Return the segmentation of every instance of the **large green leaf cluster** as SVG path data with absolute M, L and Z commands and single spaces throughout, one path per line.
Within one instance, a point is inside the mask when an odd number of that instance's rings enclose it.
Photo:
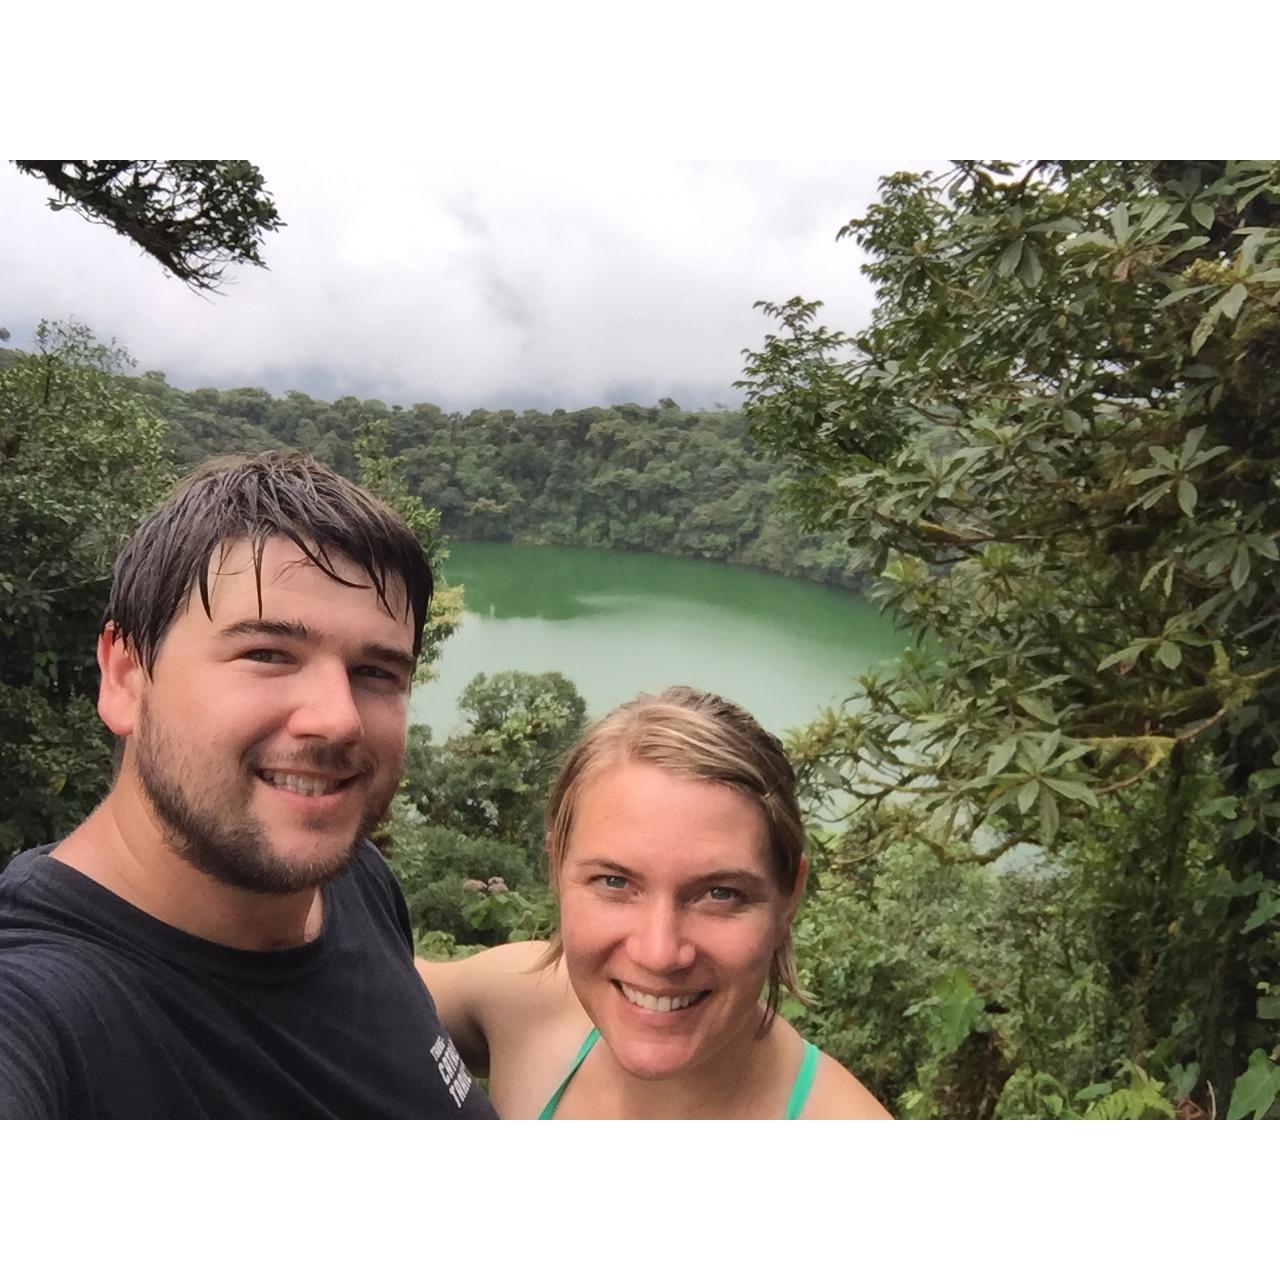
M 944 175 L 898 173 L 883 180 L 878 203 L 841 231 L 861 245 L 878 297 L 872 324 L 852 338 L 819 324 L 819 304 L 799 299 L 765 308 L 782 330 L 748 356 L 744 388 L 756 437 L 790 466 L 790 497 L 811 527 L 846 536 L 875 582 L 874 593 L 916 630 L 920 643 L 891 675 L 864 680 L 856 698 L 796 741 L 801 768 L 825 777 L 831 796 L 906 811 L 882 830 L 909 829 L 944 855 L 993 861 L 1019 841 L 1088 847 L 1091 826 L 1113 833 L 1083 883 L 1108 937 L 1111 983 L 1127 991 L 1134 1054 L 1174 1036 L 1222 1097 L 1255 1049 L 1276 1050 L 1277 1024 L 1258 1004 L 1277 976 L 1276 902 L 1280 805 L 1280 498 L 1275 481 L 1280 425 L 1280 165 L 1257 162 L 1042 162 L 1024 165 L 963 163 Z M 1201 1001 L 1190 1026 L 1177 1023 L 1188 975 L 1199 975 Z

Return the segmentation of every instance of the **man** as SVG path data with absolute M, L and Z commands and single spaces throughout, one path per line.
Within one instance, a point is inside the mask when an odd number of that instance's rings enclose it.
M 142 525 L 119 555 L 98 651 L 101 717 L 122 746 L 116 780 L 102 805 L 60 844 L 21 853 L 0 876 L 0 1117 L 495 1117 L 487 1099 L 466 1073 L 414 968 L 409 918 L 398 885 L 367 838 L 385 813 L 402 773 L 410 684 L 433 584 L 423 549 L 398 517 L 359 488 L 302 455 L 272 453 L 204 464 Z

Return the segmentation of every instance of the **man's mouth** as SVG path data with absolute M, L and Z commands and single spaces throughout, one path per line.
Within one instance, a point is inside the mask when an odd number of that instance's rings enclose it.
M 697 1003 L 710 993 L 706 990 L 665 995 L 656 995 L 644 992 L 620 982 L 614 984 L 632 1005 L 650 1012 L 666 1013 L 686 1009 Z
M 324 777 L 312 774 L 275 770 L 262 769 L 255 771 L 258 777 L 269 785 L 301 795 L 315 797 L 328 795 L 347 787 L 353 779 L 349 777 L 342 778 Z

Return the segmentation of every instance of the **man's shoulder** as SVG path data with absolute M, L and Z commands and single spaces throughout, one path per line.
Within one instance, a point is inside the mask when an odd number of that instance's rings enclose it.
M 15 856 L 0 873 L 0 980 L 8 984 L 35 985 L 72 976 L 90 977 L 95 969 L 93 949 L 74 933 L 66 930 L 58 910 L 57 895 L 49 891 L 44 872 L 48 869 L 45 859 L 53 845 L 26 850 Z
M 411 950 L 412 929 L 407 905 L 398 880 L 383 854 L 370 841 L 365 841 L 341 876 L 331 884 L 332 889 L 342 895 L 351 895 L 364 904 L 363 910 L 382 920 L 381 928 L 390 926 Z

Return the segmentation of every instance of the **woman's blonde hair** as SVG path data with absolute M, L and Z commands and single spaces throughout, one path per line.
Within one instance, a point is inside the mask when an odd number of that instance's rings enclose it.
M 546 845 L 550 885 L 558 897 L 561 872 L 583 786 L 608 767 L 627 762 L 645 762 L 680 777 L 720 783 L 732 787 L 756 804 L 765 823 L 771 869 L 778 886 L 786 896 L 795 891 L 803 865 L 805 834 L 796 798 L 794 772 L 780 742 L 741 707 L 721 697 L 686 686 L 671 686 L 656 694 L 643 694 L 621 705 L 590 726 L 567 755 L 549 796 L 546 818 Z M 775 950 L 771 960 L 762 1033 L 773 1019 L 783 987 L 804 1002 L 809 999 L 799 986 L 788 934 Z M 552 965 L 564 954 L 558 929 L 552 936 L 545 964 Z

